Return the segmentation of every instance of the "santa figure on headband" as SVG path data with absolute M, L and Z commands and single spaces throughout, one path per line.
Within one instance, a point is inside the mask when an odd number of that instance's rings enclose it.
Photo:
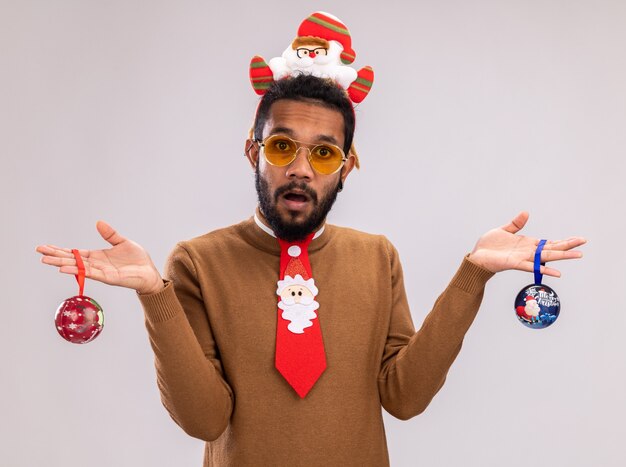
M 326 12 L 316 12 L 305 19 L 298 28 L 297 36 L 285 50 L 281 56 L 273 58 L 267 64 L 261 56 L 255 56 L 252 60 L 250 66 L 250 77 L 254 90 L 260 95 L 264 94 L 270 83 L 291 76 L 304 73 L 318 77 L 331 79 L 347 91 L 352 101 L 356 103 L 361 102 L 368 94 L 372 86 L 374 75 L 372 68 L 367 66 L 357 71 L 349 66 L 356 58 L 356 53 L 352 48 L 351 37 L 347 27 L 336 17 Z

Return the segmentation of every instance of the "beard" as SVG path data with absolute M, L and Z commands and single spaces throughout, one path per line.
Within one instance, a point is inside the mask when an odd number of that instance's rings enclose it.
M 288 328 L 292 333 L 300 334 L 304 333 L 304 329 L 313 326 L 312 320 L 317 318 L 317 314 L 315 312 L 319 307 L 318 302 L 314 301 L 307 305 L 296 303 L 287 306 L 282 300 L 277 306 L 284 311 L 280 314 L 282 318 L 289 321 Z
M 336 186 L 319 198 L 316 192 L 309 187 L 306 183 L 293 181 L 275 190 L 273 195 L 270 191 L 268 182 L 261 176 L 258 163 L 255 172 L 255 183 L 260 209 L 265 218 L 276 236 L 281 239 L 290 242 L 301 240 L 321 226 L 336 200 L 341 187 L 341 178 Z M 301 222 L 294 221 L 292 215 L 290 220 L 283 220 L 277 209 L 278 200 L 281 195 L 295 189 L 300 189 L 310 197 L 310 201 L 313 205 L 313 210 L 308 218 Z

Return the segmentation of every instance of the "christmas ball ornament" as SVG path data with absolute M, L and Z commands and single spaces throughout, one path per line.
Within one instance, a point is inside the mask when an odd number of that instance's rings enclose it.
M 56 328 L 60 335 L 66 340 L 72 343 L 81 344 L 87 343 L 94 339 L 101 333 L 104 323 L 104 315 L 101 306 L 93 299 L 87 296 L 82 295 L 78 295 L 67 299 L 60 304 L 56 312 L 55 321 Z
M 518 294 L 515 300 L 514 305 L 515 312 L 519 321 L 527 327 L 533 329 L 542 329 L 547 327 L 554 323 L 558 317 L 560 312 L 560 300 L 554 289 L 542 284 L 543 275 L 540 271 L 540 267 L 545 263 L 541 263 L 541 253 L 547 240 L 541 240 L 537 248 L 534 259 L 534 270 L 535 282 L 524 287 Z
M 55 325 L 59 335 L 69 342 L 79 344 L 84 344 L 89 342 L 96 338 L 102 331 L 104 324 L 104 316 L 102 308 L 95 300 L 83 294 L 85 278 L 85 271 L 84 264 L 78 250 L 74 249 L 72 251 L 76 260 L 78 272 L 75 276 L 79 286 L 79 294 L 63 301 L 58 307 L 55 316 Z
M 515 300 L 515 309 L 517 317 L 521 323 L 530 328 L 535 329 L 540 329 L 548 327 L 555 322 L 559 315 L 560 309 L 560 299 L 554 290 L 545 285 L 530 284 L 521 290 L 518 294 Z

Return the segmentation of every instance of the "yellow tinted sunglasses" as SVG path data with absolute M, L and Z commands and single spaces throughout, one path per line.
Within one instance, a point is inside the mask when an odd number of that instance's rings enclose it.
M 347 159 L 343 150 L 336 145 L 325 143 L 314 145 L 311 149 L 312 144 L 295 140 L 283 135 L 272 135 L 262 141 L 257 141 L 263 150 L 266 161 L 271 165 L 281 167 L 289 165 L 296 159 L 298 150 L 303 147 L 307 149 L 309 162 L 314 170 L 320 174 L 329 175 L 336 173 L 343 165 Z

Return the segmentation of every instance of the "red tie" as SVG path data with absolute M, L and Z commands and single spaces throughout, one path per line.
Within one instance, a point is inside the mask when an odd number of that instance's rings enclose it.
M 305 397 L 326 368 L 326 360 L 319 319 L 316 312 L 318 305 L 314 299 L 318 292 L 313 279 L 307 249 L 315 234 L 311 234 L 302 241 L 288 242 L 278 239 L 281 247 L 280 274 L 277 291 L 279 297 L 276 342 L 276 367 L 301 398 Z

